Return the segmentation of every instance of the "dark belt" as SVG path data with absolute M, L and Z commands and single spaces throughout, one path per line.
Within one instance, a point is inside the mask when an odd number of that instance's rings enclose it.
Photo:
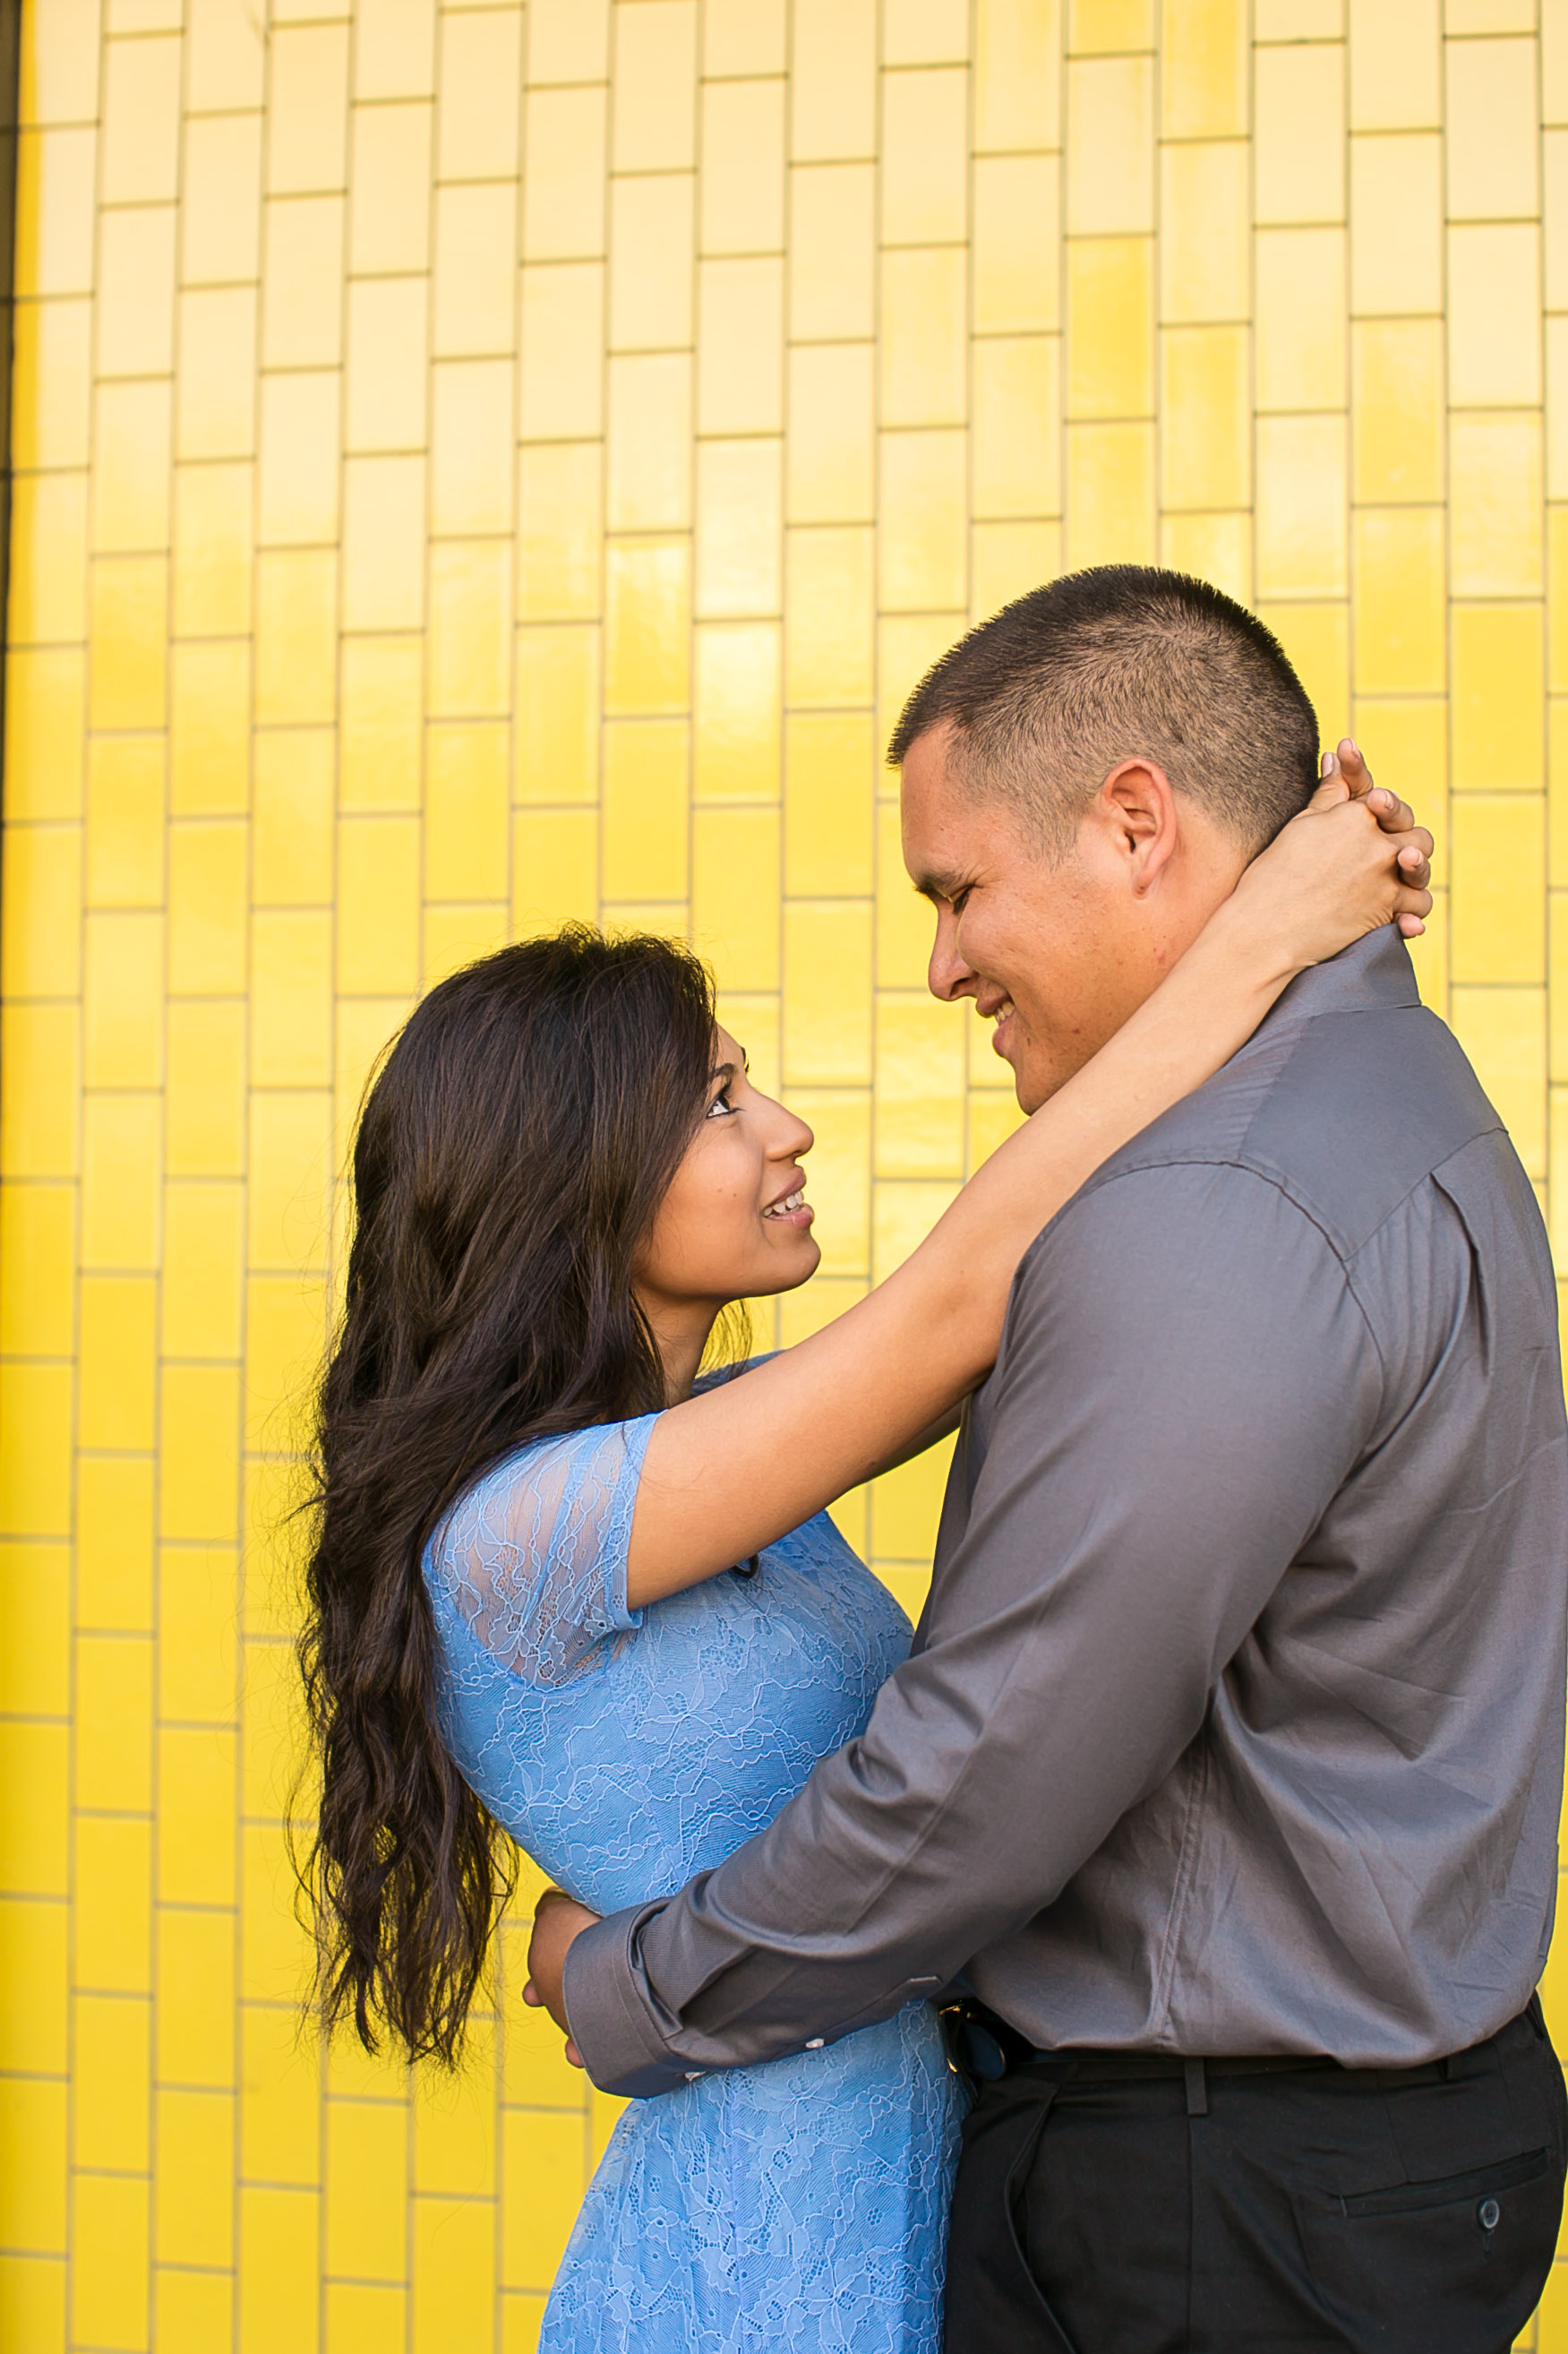
M 1258 2076 L 1343 2070 L 1340 2062 L 1325 2055 L 1251 2055 L 1185 2057 L 1150 2052 L 1084 2049 L 1046 2051 L 1033 2046 L 983 2005 L 969 2000 L 943 2008 L 942 2016 L 949 2062 L 975 2097 L 984 2084 L 1016 2076 L 1058 2086 L 1089 2087 L 1161 2081 L 1183 2083 L 1189 2114 L 1207 2114 L 1207 2082 L 1210 2078 Z

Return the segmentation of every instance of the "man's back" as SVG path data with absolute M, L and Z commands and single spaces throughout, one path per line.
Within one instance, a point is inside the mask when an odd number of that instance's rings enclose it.
M 977 1398 L 953 1473 L 921 1645 L 962 1656 L 985 1625 L 1030 1652 L 1018 1677 L 1054 1714 L 1051 1844 L 1065 1861 L 1063 1818 L 1102 1829 L 1032 1922 L 994 1940 L 970 1969 L 980 1994 L 1037 2043 L 1202 2052 L 1327 2052 L 1349 2063 L 1407 2064 L 1476 2043 L 1521 2009 L 1541 1972 L 1554 1893 L 1568 1584 L 1568 1462 L 1551 1264 L 1534 1196 L 1501 1128 L 1449 1034 L 1419 1007 L 1404 945 L 1386 933 L 1301 979 L 1243 1054 L 1110 1162 L 1049 1228 L 1021 1268 L 997 1372 Z M 1016 1863 L 1032 1827 L 1015 1817 L 998 1838 Z M 1002 1854 L 978 1853 L 981 1877 L 1010 1868 Z

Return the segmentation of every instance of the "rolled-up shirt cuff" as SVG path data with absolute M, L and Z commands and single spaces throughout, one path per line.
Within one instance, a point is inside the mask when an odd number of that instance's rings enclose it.
M 604 1919 L 575 1937 L 567 1952 L 562 1994 L 570 2032 L 591 2080 L 601 2091 L 627 2097 L 643 2097 L 680 2088 L 694 2073 L 667 2049 L 641 1998 L 633 1954 L 634 1941 L 642 1925 L 663 1907 L 657 1903 L 627 1909 Z

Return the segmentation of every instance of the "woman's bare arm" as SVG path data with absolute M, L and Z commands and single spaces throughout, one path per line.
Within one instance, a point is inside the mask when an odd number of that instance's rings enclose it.
M 910 1258 L 865 1299 L 819 1332 L 736 1381 L 707 1391 L 662 1414 L 652 1433 L 637 1500 L 629 1556 L 629 1599 L 635 1607 L 715 1575 L 770 1543 L 901 1455 L 982 1378 L 994 1359 L 1015 1266 L 1034 1237 L 1106 1159 L 1213 1073 L 1244 1044 L 1294 975 L 1399 915 L 1422 916 L 1431 901 L 1395 873 L 1394 844 L 1361 801 L 1308 810 L 1253 866 L 1158 990 L 1093 1058 L 987 1161 Z

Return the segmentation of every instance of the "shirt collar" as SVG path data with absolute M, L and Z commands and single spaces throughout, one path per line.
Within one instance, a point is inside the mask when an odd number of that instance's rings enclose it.
M 1312 1019 L 1325 1014 L 1389 1008 L 1417 1008 L 1421 1002 L 1414 969 L 1404 937 L 1392 922 L 1367 935 L 1333 958 L 1302 971 L 1287 985 L 1260 1027 L 1259 1035 L 1281 1023 Z

